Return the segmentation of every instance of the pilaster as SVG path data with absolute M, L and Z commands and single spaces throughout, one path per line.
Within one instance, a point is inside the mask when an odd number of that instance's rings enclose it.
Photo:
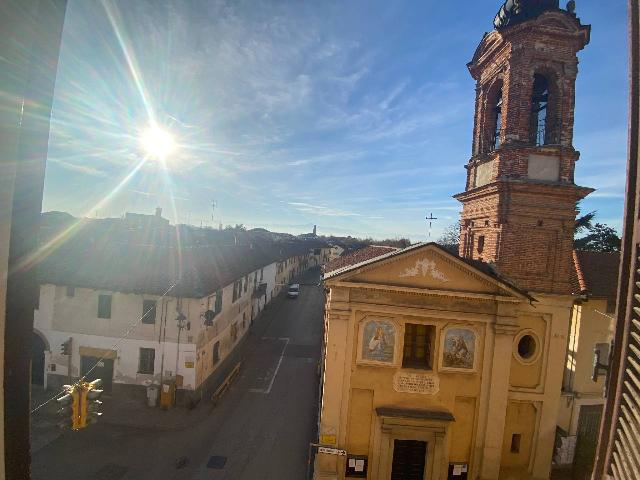
M 489 394 L 489 410 L 488 408 L 480 475 L 483 480 L 493 480 L 499 478 L 502 451 L 503 439 L 508 399 L 511 359 L 514 337 L 518 327 L 516 317 L 499 317 L 498 323 L 494 324 L 494 341 L 493 356 L 491 366 L 491 378 Z
M 341 434 L 341 425 L 346 425 L 341 419 L 344 379 L 350 373 L 346 368 L 346 361 L 347 343 L 349 338 L 348 329 L 351 314 L 348 304 L 348 289 L 332 289 L 330 307 L 326 312 L 325 335 L 325 351 L 328 355 L 324 358 L 325 363 L 323 383 L 322 402 L 320 417 L 320 443 L 338 446 Z M 318 454 L 315 461 L 314 478 L 318 479 L 331 478 L 339 478 L 340 458 L 334 455 L 328 455 Z

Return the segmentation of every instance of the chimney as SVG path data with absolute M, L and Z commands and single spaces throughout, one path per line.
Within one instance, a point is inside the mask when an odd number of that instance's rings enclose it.
M 160 207 L 156 207 L 155 211 L 155 215 L 157 218 L 161 218 L 162 214 L 162 208 Z
M 318 226 L 314 225 L 313 230 L 313 235 L 316 236 L 317 236 L 317 227 Z

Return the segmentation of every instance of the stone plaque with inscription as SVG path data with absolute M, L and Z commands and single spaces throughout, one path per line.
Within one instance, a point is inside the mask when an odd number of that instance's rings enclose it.
M 393 384 L 394 390 L 398 392 L 434 395 L 439 392 L 439 379 L 436 375 L 430 374 L 409 373 L 403 372 L 398 372 L 394 375 Z

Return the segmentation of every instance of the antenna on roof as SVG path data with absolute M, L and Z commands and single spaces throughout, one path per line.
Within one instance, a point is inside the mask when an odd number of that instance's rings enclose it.
M 431 237 L 432 223 L 433 221 L 438 220 L 438 218 L 433 216 L 433 215 L 431 212 L 430 215 L 425 219 L 429 221 L 428 236 L 429 241 Z

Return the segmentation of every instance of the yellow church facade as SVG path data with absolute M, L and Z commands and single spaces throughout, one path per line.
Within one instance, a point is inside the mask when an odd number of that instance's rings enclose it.
M 315 466 L 315 479 L 367 478 L 373 480 L 404 480 L 548 478 L 551 465 L 562 381 L 571 299 L 561 295 L 543 295 L 533 298 L 493 272 L 486 264 L 462 259 L 433 244 L 419 244 L 325 273 L 327 293 L 322 402 L 320 424 L 320 444 L 347 451 L 347 456 L 318 453 Z

